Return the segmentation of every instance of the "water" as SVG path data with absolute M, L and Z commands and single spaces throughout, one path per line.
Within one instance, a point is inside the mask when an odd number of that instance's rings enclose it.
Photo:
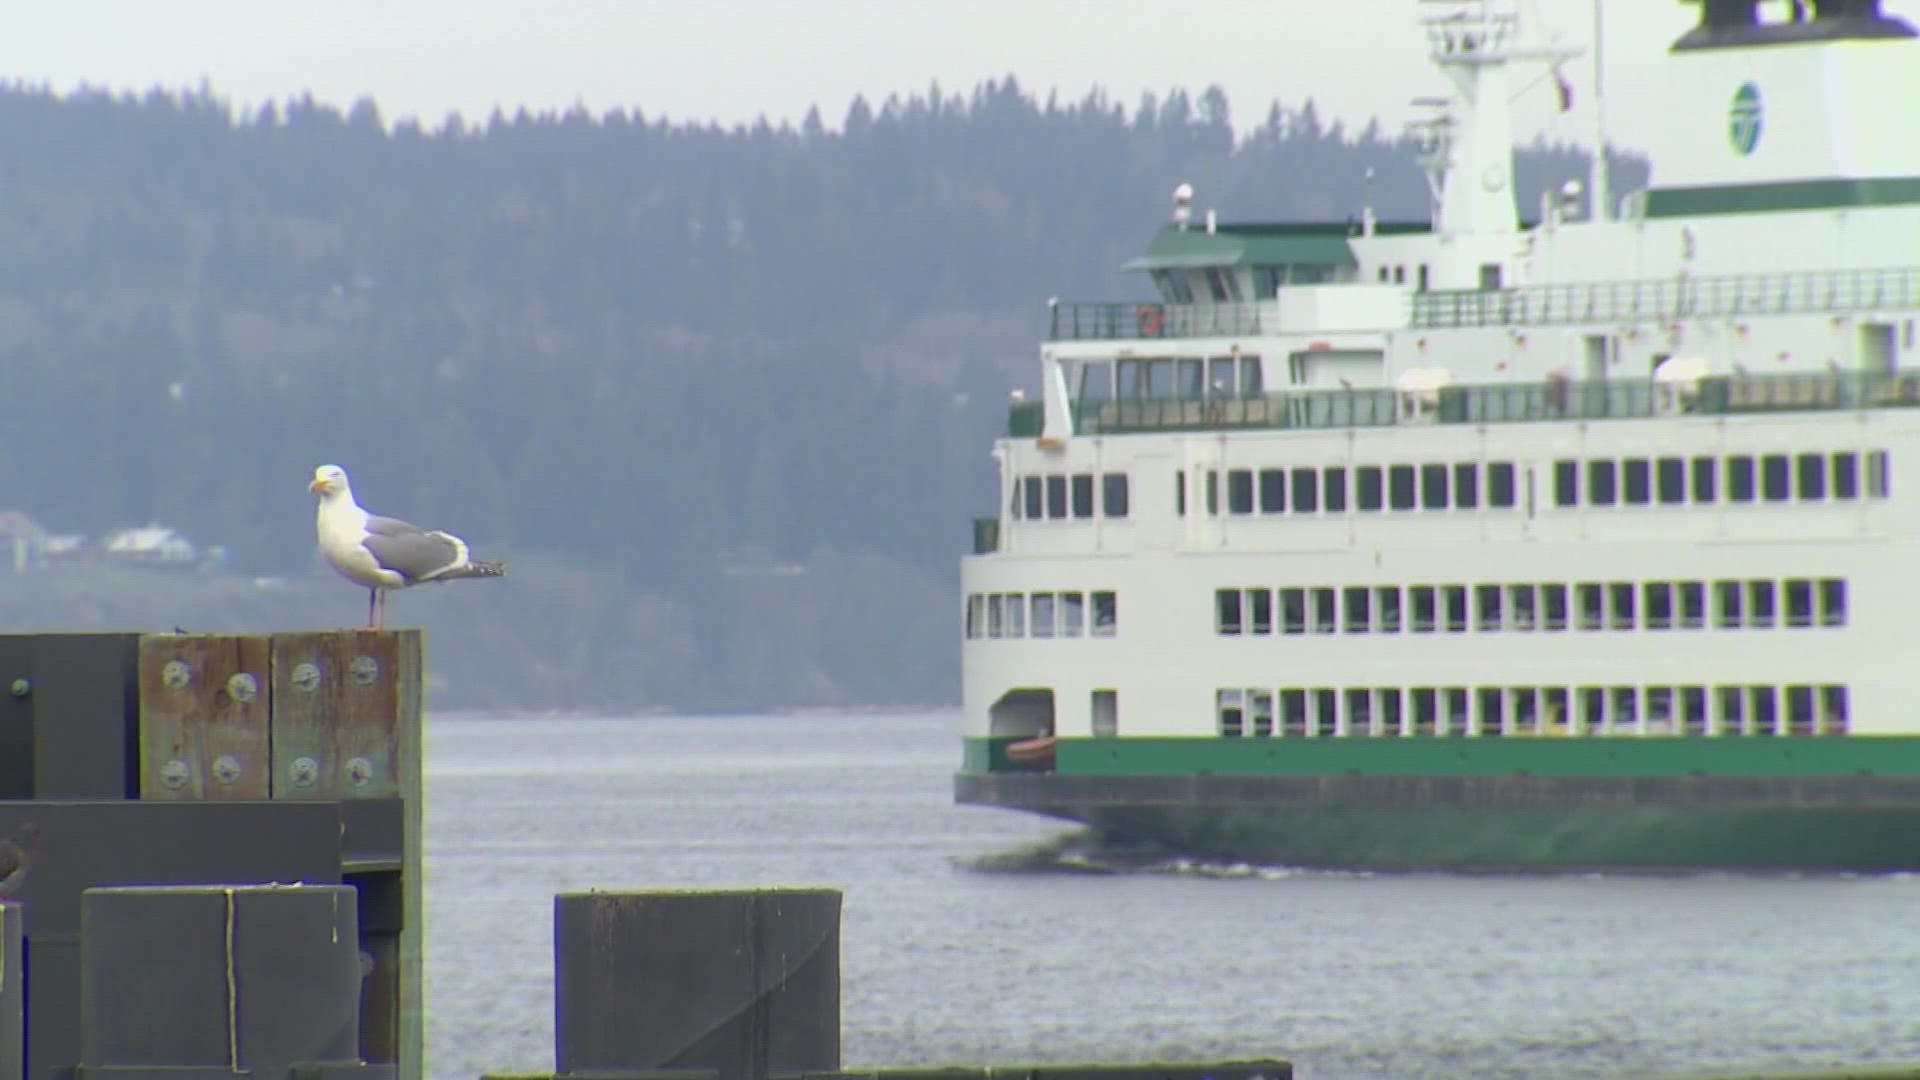
M 1065 826 L 1021 813 L 953 806 L 950 779 L 959 754 L 953 714 L 606 719 L 430 719 L 427 814 L 429 1062 L 433 1080 L 470 1080 L 489 1068 L 552 1068 L 552 894 L 586 888 L 833 886 L 842 889 L 843 1056 L 848 1066 L 1286 1056 L 1304 1077 L 1618 1077 L 1736 1067 L 1809 1068 L 1920 1057 L 1920 877 L 1471 877 L 1344 874 L 1164 863 L 1117 875 L 1075 872 L 1036 852 Z

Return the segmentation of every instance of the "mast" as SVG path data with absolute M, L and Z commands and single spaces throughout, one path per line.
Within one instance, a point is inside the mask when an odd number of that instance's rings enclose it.
M 1593 0 L 1593 148 L 1589 188 L 1591 201 L 1589 219 L 1595 222 L 1611 220 L 1611 196 L 1607 184 L 1606 145 L 1603 86 L 1603 28 L 1601 0 Z

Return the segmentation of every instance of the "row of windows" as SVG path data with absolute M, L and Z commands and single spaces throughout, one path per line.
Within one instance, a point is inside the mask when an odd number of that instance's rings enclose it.
M 1644 458 L 1632 457 L 1619 460 L 1557 460 L 1554 465 L 1554 502 L 1564 508 L 1583 504 L 1597 506 L 1732 502 L 1853 500 L 1862 496 L 1860 455 L 1853 452 L 1816 453 Z M 1869 451 L 1865 456 L 1865 494 L 1885 498 L 1891 489 L 1887 451 Z
M 1030 520 L 1080 518 L 1093 518 L 1096 514 L 1096 479 L 1099 496 L 1098 513 L 1109 518 L 1126 518 L 1129 512 L 1128 476 L 1121 472 L 1108 472 L 1103 474 L 1083 473 L 1022 476 L 1015 479 L 1009 509 L 1012 518 Z
M 1697 581 L 1348 586 L 1344 587 L 1220 588 L 1215 593 L 1216 633 L 1224 635 L 1399 633 L 1522 631 L 1812 628 L 1846 626 L 1848 619 L 1847 581 L 1841 577 Z
M 1835 684 L 1814 685 L 1613 686 L 1350 688 L 1225 688 L 1215 691 L 1218 733 L 1225 737 L 1314 737 L 1430 735 L 1482 736 L 1523 735 L 1794 735 L 1845 734 L 1848 729 L 1847 686 Z
M 1062 592 L 969 594 L 966 610 L 966 638 L 1075 638 L 1087 633 L 1095 637 L 1114 637 L 1117 618 L 1117 597 L 1113 591 L 1094 591 L 1089 594 L 1072 591 Z M 1087 613 L 1090 605 L 1091 625 L 1089 629 Z
M 1343 512 L 1350 507 L 1365 511 L 1391 509 L 1474 509 L 1480 507 L 1483 476 L 1487 507 L 1512 509 L 1516 500 L 1516 469 L 1512 462 L 1466 463 L 1383 466 L 1371 465 L 1225 470 L 1225 511 L 1234 515 L 1292 513 Z M 1221 472 L 1210 469 L 1202 483 L 1205 512 L 1214 516 L 1221 512 L 1222 498 Z M 1176 513 L 1187 514 L 1186 474 L 1176 473 Z
M 1197 400 L 1205 398 L 1242 398 L 1263 396 L 1264 390 L 1260 361 L 1257 356 L 1219 356 L 1208 358 L 1153 358 L 1085 361 L 1079 365 L 1078 400 L 1092 402 L 1118 399 L 1160 399 Z M 1164 313 L 1150 308 L 1142 317 L 1150 321 L 1164 318 Z

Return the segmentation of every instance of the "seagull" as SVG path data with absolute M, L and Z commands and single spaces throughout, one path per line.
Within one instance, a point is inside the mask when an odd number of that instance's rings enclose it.
M 424 530 L 405 521 L 370 514 L 355 501 L 346 470 L 332 463 L 317 467 L 308 489 L 318 494 L 317 533 L 320 550 L 329 564 L 346 579 L 369 588 L 369 630 L 383 630 L 386 592 L 423 583 L 470 577 L 497 577 L 505 574 L 502 562 L 470 561 L 467 543 L 448 532 Z
M 38 827 L 35 823 L 29 822 L 22 825 L 10 839 L 0 840 L 0 902 L 19 893 L 31 867 Z

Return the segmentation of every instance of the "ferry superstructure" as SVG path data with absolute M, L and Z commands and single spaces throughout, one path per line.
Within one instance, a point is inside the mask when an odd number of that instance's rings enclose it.
M 1920 868 L 1920 668 L 1909 658 L 1920 538 L 1920 343 L 1920 147 L 1908 111 L 1920 98 L 1920 36 L 1873 0 L 1703 0 L 1698 22 L 1665 52 L 1666 113 L 1647 135 L 1653 182 L 1615 198 L 1600 169 L 1552 194 L 1524 226 L 1514 194 L 1509 96 L 1521 65 L 1565 63 L 1575 51 L 1524 45 L 1514 16 L 1486 3 L 1421 3 L 1431 59 L 1453 90 L 1422 128 L 1434 208 L 1429 223 L 1229 224 L 1195 212 L 1190 188 L 1133 269 L 1152 275 L 1156 303 L 1052 303 L 1037 398 L 1015 400 L 994 451 L 1002 479 L 997 513 L 975 521 L 973 553 L 962 559 L 963 759 L 956 799 L 1051 814 L 1208 856 L 1347 868 Z

